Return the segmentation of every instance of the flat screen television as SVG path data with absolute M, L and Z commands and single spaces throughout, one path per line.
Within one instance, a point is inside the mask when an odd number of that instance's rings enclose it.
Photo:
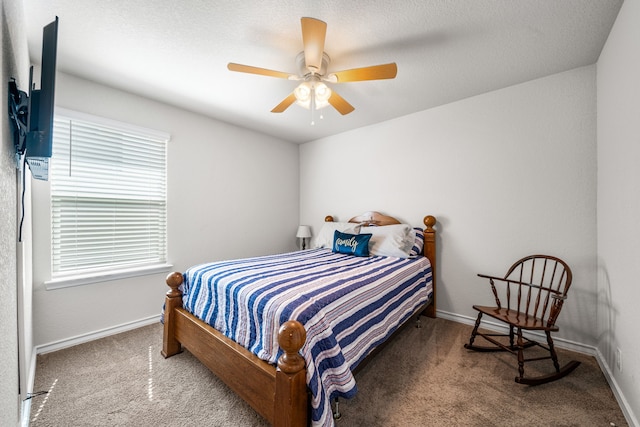
M 49 161 L 52 155 L 52 141 L 54 114 L 57 46 L 58 22 L 58 16 L 54 21 L 44 27 L 43 32 L 42 58 L 41 65 L 41 79 L 40 90 L 31 90 L 29 106 L 29 128 L 26 141 L 26 161 L 30 168 L 34 178 L 48 181 Z

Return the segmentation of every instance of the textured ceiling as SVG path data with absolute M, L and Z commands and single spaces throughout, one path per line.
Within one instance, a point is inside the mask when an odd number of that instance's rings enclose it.
M 31 60 L 39 63 L 43 26 L 59 15 L 58 70 L 177 106 L 293 142 L 304 142 L 434 107 L 443 104 L 596 62 L 623 0 L 366 0 L 350 1 L 324 0 L 249 0 L 241 1 L 169 0 L 24 0 Z M 294 81 L 227 71 L 229 61 L 297 74 L 295 57 L 302 49 L 300 18 L 306 16 L 328 22 L 325 51 L 331 57 L 330 72 L 391 62 L 398 63 L 397 79 L 336 84 L 331 87 L 355 107 L 355 111 L 343 117 L 331 107 L 322 110 L 324 119 L 310 126 L 311 113 L 294 104 L 281 115 L 269 112 L 297 86 Z

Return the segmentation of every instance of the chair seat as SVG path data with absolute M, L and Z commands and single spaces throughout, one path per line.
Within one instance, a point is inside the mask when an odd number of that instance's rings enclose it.
M 474 305 L 473 308 L 484 314 L 513 326 L 527 330 L 559 331 L 559 327 L 555 326 L 548 327 L 545 321 L 539 318 L 522 313 L 512 309 L 501 308 L 488 306 L 482 306 Z

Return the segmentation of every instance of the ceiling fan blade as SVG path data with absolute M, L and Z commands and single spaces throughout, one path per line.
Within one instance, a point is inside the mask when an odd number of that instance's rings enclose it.
M 343 98 L 334 90 L 332 90 L 331 95 L 327 101 L 339 112 L 343 115 L 345 115 L 353 111 L 356 109 Z
M 293 92 L 287 97 L 279 104 L 270 111 L 273 113 L 280 113 L 284 111 L 296 101 L 296 98 Z
M 321 69 L 327 25 L 325 22 L 312 18 L 304 17 L 301 19 L 303 43 L 304 47 L 305 63 L 310 72 L 315 73 Z
M 262 75 L 274 77 L 279 78 L 290 79 L 291 74 L 283 72 L 257 67 L 234 63 L 229 63 L 227 67 L 230 71 L 242 72 L 246 73 Z
M 381 65 L 358 68 L 331 73 L 328 77 L 328 81 L 333 81 L 332 77 L 335 76 L 337 83 L 348 82 L 371 80 L 388 79 L 396 78 L 397 72 L 397 67 L 396 63 L 390 63 Z

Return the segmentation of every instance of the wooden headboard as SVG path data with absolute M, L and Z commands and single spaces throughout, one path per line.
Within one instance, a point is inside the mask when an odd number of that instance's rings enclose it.
M 424 239 L 423 255 L 431 261 L 433 288 L 433 302 L 427 309 L 425 314 L 430 317 L 436 317 L 436 270 L 437 260 L 436 241 L 436 230 L 433 228 L 437 221 L 434 216 L 428 215 L 423 218 L 424 227 Z M 385 215 L 375 211 L 370 211 L 351 218 L 348 222 L 360 224 L 364 226 L 381 226 L 397 224 L 401 224 L 400 221 L 393 217 Z M 334 217 L 329 215 L 325 217 L 325 222 L 334 222 Z

